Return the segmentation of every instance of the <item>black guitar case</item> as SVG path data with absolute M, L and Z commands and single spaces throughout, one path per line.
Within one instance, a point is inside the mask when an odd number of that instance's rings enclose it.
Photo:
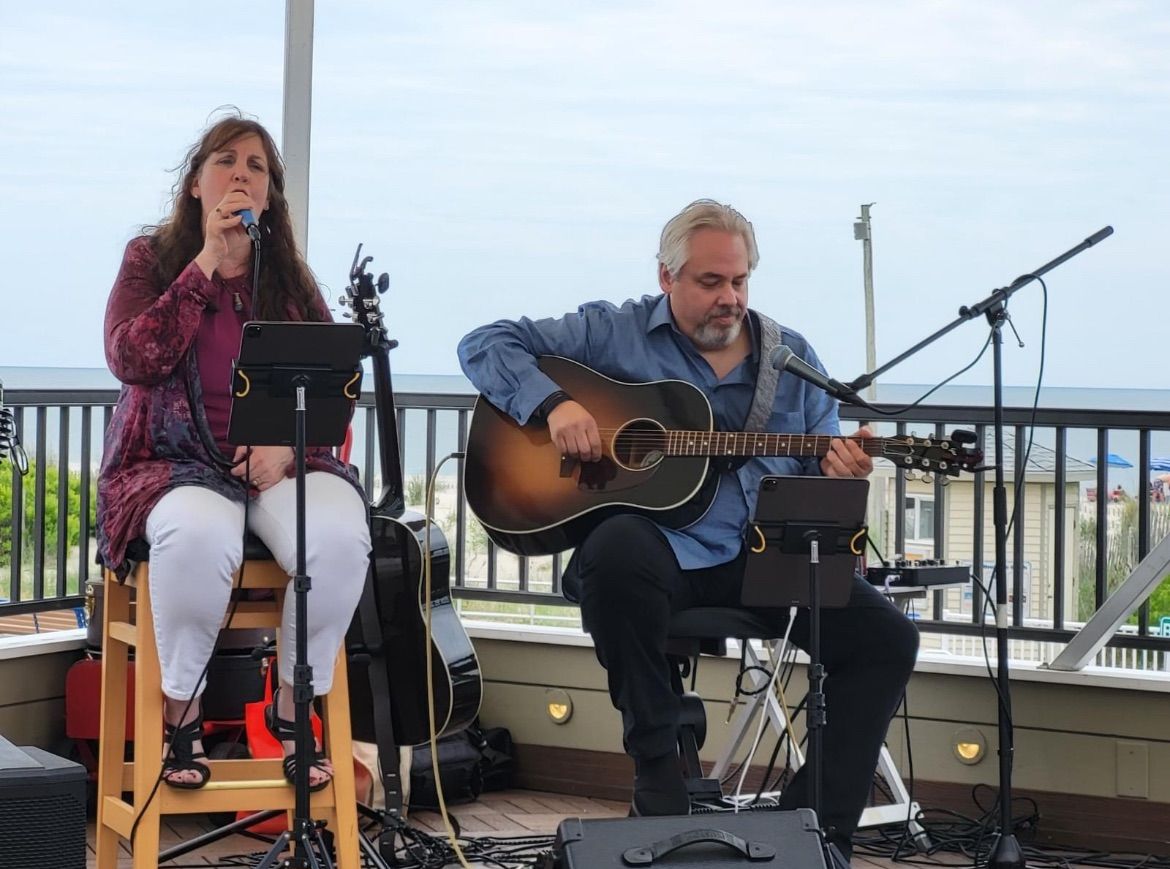
M 723 812 L 694 816 L 600 819 L 566 818 L 557 829 L 550 869 L 669 869 L 676 866 L 691 869 L 825 869 L 826 863 L 815 814 L 809 808 L 790 811 Z

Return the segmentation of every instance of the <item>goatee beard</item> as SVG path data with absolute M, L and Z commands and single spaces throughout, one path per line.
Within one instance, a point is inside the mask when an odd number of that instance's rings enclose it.
M 726 327 L 717 326 L 709 322 L 702 323 L 696 330 L 693 337 L 694 342 L 699 349 L 708 351 L 724 349 L 732 344 L 737 338 L 742 327 L 742 320 L 738 320 Z

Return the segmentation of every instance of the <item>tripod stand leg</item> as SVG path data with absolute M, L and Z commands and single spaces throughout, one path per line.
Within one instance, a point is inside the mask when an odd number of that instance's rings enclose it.
M 284 810 L 274 809 L 255 813 L 193 838 L 158 853 L 158 862 L 162 863 L 174 859 L 238 832 L 244 832 L 253 826 L 263 821 L 285 814 Z

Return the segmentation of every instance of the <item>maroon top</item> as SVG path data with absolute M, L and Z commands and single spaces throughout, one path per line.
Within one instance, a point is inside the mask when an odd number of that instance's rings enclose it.
M 210 431 L 219 449 L 230 458 L 235 455 L 235 447 L 227 442 L 227 436 L 231 402 L 231 382 L 232 361 L 238 351 L 243 324 L 252 318 L 251 314 L 252 304 L 249 271 L 237 277 L 226 279 L 214 275 L 211 283 L 214 294 L 204 311 L 195 342 L 195 355 L 198 365 L 198 375 L 202 387 L 203 405 Z
M 129 242 L 106 308 L 104 334 L 105 352 L 109 368 L 124 385 L 105 436 L 104 453 L 98 483 L 97 520 L 98 560 L 123 578 L 130 570 L 126 546 L 144 533 L 146 517 L 165 492 L 182 485 L 202 485 L 240 503 L 248 496 L 244 485 L 230 474 L 223 455 L 207 446 L 226 437 L 226 409 L 218 400 L 227 393 L 230 362 L 238 348 L 243 314 L 250 310 L 250 299 L 244 298 L 244 312 L 234 312 L 232 295 L 237 280 L 208 279 L 192 261 L 166 289 L 160 286 L 151 239 L 143 236 Z M 333 472 L 358 486 L 355 478 L 327 447 L 317 447 L 306 450 L 307 469 Z M 205 408 L 201 376 L 210 373 L 218 383 L 209 383 L 209 399 L 217 432 L 212 431 Z M 326 321 L 333 319 L 318 295 L 319 310 Z M 203 360 L 212 353 L 221 358 Z

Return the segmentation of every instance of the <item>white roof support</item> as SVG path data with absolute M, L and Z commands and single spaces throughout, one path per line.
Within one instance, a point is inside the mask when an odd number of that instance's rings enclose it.
M 1136 566 L 1131 574 L 1109 597 L 1053 661 L 1048 665 L 1051 670 L 1082 670 L 1106 644 L 1120 626 L 1149 596 L 1160 584 L 1170 569 L 1170 535 L 1168 535 Z
M 307 249 L 313 54 L 314 0 L 286 0 L 282 129 L 281 151 L 286 165 L 285 195 L 288 201 L 296 243 L 303 256 L 307 256 Z

